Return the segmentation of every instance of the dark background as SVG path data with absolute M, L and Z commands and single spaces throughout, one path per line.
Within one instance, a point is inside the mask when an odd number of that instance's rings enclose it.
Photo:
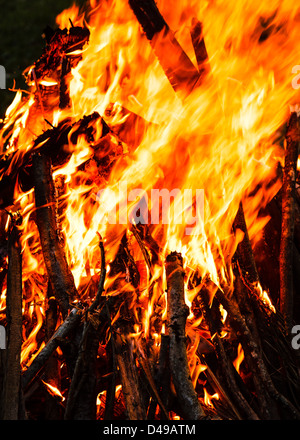
M 13 100 L 15 93 L 7 90 L 12 87 L 15 79 L 17 88 L 26 89 L 26 85 L 23 79 L 22 72 L 41 56 L 44 45 L 44 41 L 42 37 L 43 32 L 47 25 L 56 28 L 55 19 L 58 14 L 75 3 L 82 7 L 86 0 L 0 0 L 0 65 L 4 66 L 6 70 L 6 90 L 0 90 L 0 118 L 3 117 L 6 108 Z

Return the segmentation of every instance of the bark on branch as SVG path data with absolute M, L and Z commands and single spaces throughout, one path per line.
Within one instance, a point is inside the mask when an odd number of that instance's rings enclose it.
M 33 172 L 35 192 L 36 212 L 36 222 L 38 227 L 45 264 L 54 295 L 59 303 L 62 314 L 66 317 L 69 310 L 69 303 L 78 296 L 72 273 L 67 263 L 64 251 L 59 241 L 57 230 L 55 203 L 55 189 L 51 171 L 51 162 L 50 158 L 37 152 L 33 157 Z

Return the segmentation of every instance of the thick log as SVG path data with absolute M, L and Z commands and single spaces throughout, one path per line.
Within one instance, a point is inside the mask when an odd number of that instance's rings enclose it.
M 6 307 L 7 331 L 7 348 L 5 354 L 5 370 L 3 386 L 2 413 L 3 420 L 19 420 L 21 392 L 21 376 L 20 363 L 22 339 L 22 259 L 21 248 L 19 240 L 19 231 L 14 224 L 9 235 L 8 252 L 8 263 L 7 284 Z
M 55 190 L 51 169 L 51 161 L 47 156 L 37 153 L 33 157 L 33 173 L 35 192 L 36 214 L 36 222 L 38 227 L 45 264 L 53 293 L 59 304 L 63 317 L 67 317 L 70 302 L 78 297 L 72 273 L 67 263 L 63 248 L 60 243 L 57 231 Z
M 188 307 L 185 303 L 184 294 L 184 278 L 183 263 L 181 255 L 175 252 L 171 252 L 166 259 L 165 266 L 167 282 L 167 301 L 168 305 L 167 312 L 167 325 L 170 343 L 169 354 L 170 368 L 174 385 L 182 412 L 187 420 L 199 420 L 207 418 L 201 406 L 191 380 L 186 349 L 186 339 L 185 330 L 186 320 L 189 313 Z
M 294 227 L 295 205 L 295 188 L 297 164 L 299 149 L 300 136 L 299 123 L 296 113 L 292 113 L 290 119 L 287 129 L 286 136 L 286 147 L 285 162 L 283 176 L 282 199 L 282 223 L 281 232 L 280 255 L 280 310 L 284 317 L 287 334 L 290 330 L 292 325 L 293 309 L 293 249 Z

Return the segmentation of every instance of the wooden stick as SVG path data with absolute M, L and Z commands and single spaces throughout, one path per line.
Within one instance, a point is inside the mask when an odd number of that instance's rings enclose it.
M 166 259 L 165 266 L 167 281 L 167 301 L 168 305 L 167 312 L 167 324 L 170 341 L 170 350 L 169 355 L 171 374 L 182 412 L 187 420 L 199 420 L 207 418 L 201 406 L 191 380 L 186 349 L 186 339 L 185 330 L 186 320 L 189 313 L 188 307 L 185 303 L 184 294 L 184 278 L 183 263 L 181 255 L 176 252 L 171 252 Z
M 3 420 L 18 420 L 20 403 L 21 391 L 20 387 L 21 377 L 20 363 L 22 339 L 22 259 L 21 248 L 19 240 L 19 231 L 14 223 L 9 235 L 8 252 L 8 263 L 7 286 L 6 307 L 7 329 L 7 344 L 5 364 L 4 387 L 2 405 Z
M 64 418 L 67 420 L 96 420 L 96 403 L 97 391 L 96 387 L 97 383 L 97 357 L 99 342 L 99 330 L 97 325 L 96 329 L 89 319 L 84 324 L 84 328 L 78 356 L 68 395 L 67 404 Z
M 115 338 L 116 356 L 119 368 L 122 386 L 122 390 L 125 400 L 127 412 L 129 420 L 146 420 L 146 412 L 142 398 L 141 389 L 140 391 L 138 374 L 136 364 L 133 353 L 132 344 L 129 338 L 127 338 L 116 333 Z
M 169 335 L 161 334 L 161 342 L 159 355 L 158 368 L 155 378 L 156 387 L 160 395 L 160 397 L 167 411 L 169 407 L 170 393 L 170 384 L 171 374 L 169 364 Z M 152 400 L 150 407 L 148 411 L 148 420 L 153 420 L 155 415 L 157 404 L 156 400 Z M 167 420 L 170 416 L 166 417 L 165 411 L 160 408 L 160 420 Z
M 39 231 L 44 260 L 50 282 L 52 287 L 53 293 L 57 300 L 64 318 L 67 316 L 69 309 L 69 303 L 78 297 L 72 273 L 67 263 L 63 248 L 60 243 L 57 231 L 58 229 L 56 220 L 55 189 L 51 171 L 51 159 L 44 155 L 37 153 L 33 155 L 33 172 L 35 193 L 36 211 L 36 221 Z
M 282 223 L 281 232 L 280 255 L 280 310 L 284 318 L 287 332 L 288 334 L 292 326 L 293 312 L 293 248 L 294 226 L 295 204 L 295 188 L 297 164 L 300 138 L 299 123 L 296 113 L 292 113 L 290 119 L 287 129 L 286 136 L 286 148 L 285 163 L 283 175 L 282 200 Z
M 237 414 L 242 414 L 243 417 L 249 420 L 259 420 L 258 416 L 252 408 L 243 394 L 237 381 L 236 372 L 225 350 L 223 342 L 219 335 L 219 332 L 216 323 L 212 317 L 211 308 L 209 305 L 209 295 L 206 287 L 210 280 L 207 280 L 203 285 L 199 295 L 199 304 L 209 328 L 214 346 L 221 370 L 222 378 L 225 382 L 227 392 L 231 397 L 234 402 L 230 405 L 238 408 Z
M 151 370 L 148 359 L 147 359 L 141 351 L 138 345 L 136 350 L 138 358 L 139 363 L 141 367 L 148 382 L 149 387 L 149 391 L 151 395 L 151 397 L 157 401 L 164 416 L 164 419 L 169 420 L 169 416 L 167 411 L 164 405 L 157 389 L 152 375 Z
M 50 285 L 49 283 L 48 288 L 47 297 L 48 295 L 47 306 L 45 323 L 46 331 L 46 335 L 45 342 L 49 341 L 53 335 L 57 324 L 58 314 L 59 309 L 58 306 L 57 301 L 52 295 L 51 283 Z M 44 374 L 44 379 L 46 383 L 57 388 L 57 389 L 61 389 L 61 384 L 60 363 L 57 356 L 57 353 L 54 351 L 48 360 L 45 365 Z M 46 414 L 45 418 L 48 420 L 57 420 L 61 418 L 61 407 L 49 392 L 46 397 L 45 404 L 45 410 Z
M 256 320 L 252 307 L 252 303 L 249 299 L 248 293 L 253 297 L 253 293 L 247 289 L 237 271 L 235 271 L 235 285 L 234 296 L 236 299 L 237 305 L 239 312 L 243 317 L 252 337 L 256 343 L 258 352 L 260 357 L 263 358 L 263 355 L 260 335 L 258 331 Z M 277 408 L 272 400 L 259 375 L 253 375 L 253 381 L 259 406 L 259 414 L 262 419 L 278 419 L 278 414 Z M 251 370 L 252 368 L 252 349 L 245 349 L 244 351 L 245 359 Z M 260 301 L 256 296 L 254 301 Z
M 100 241 L 99 243 L 101 255 L 101 270 L 100 279 L 96 296 L 93 302 L 89 308 L 88 311 L 91 313 L 99 306 L 102 294 L 104 290 L 104 286 L 106 275 L 106 270 L 105 253 L 103 241 L 101 237 L 100 236 Z
M 247 358 L 253 373 L 258 378 L 260 378 L 261 382 L 269 394 L 272 399 L 286 411 L 287 411 L 291 418 L 298 420 L 300 419 L 300 412 L 284 395 L 277 390 L 269 374 L 258 345 L 250 331 L 246 323 L 245 319 L 240 313 L 236 306 L 229 300 L 221 290 L 218 290 L 215 295 L 224 308 L 228 313 L 229 321 L 231 326 L 237 333 L 240 337 L 241 342 L 244 352 L 249 354 L 248 358 Z
M 115 344 L 114 339 L 114 335 L 112 327 L 111 317 L 109 308 L 108 301 L 106 301 L 105 306 L 108 321 L 109 325 L 110 335 L 110 341 L 111 357 L 110 362 L 112 370 L 112 375 L 107 388 L 106 393 L 104 420 L 113 420 L 113 413 L 115 398 L 116 379 L 117 373 L 117 364 Z
M 59 345 L 59 339 L 67 337 L 76 327 L 80 321 L 82 314 L 82 310 L 75 308 L 73 308 L 67 317 L 47 343 L 46 345 L 34 359 L 30 366 L 25 371 L 22 376 L 22 386 L 24 390 L 28 387 L 44 366 L 47 361 Z
M 240 202 L 237 214 L 233 223 L 233 230 L 235 233 L 237 229 L 240 229 L 244 234 L 243 240 L 237 245 L 236 255 L 243 273 L 243 277 L 246 282 L 250 284 L 257 284 L 259 281 L 259 277 L 251 245 L 246 223 L 244 213 L 242 202 Z

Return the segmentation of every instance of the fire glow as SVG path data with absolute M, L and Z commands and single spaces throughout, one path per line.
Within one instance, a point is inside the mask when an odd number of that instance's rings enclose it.
M 262 351 L 259 340 L 252 351 L 256 330 L 241 315 L 255 313 L 268 328 L 280 318 L 266 286 L 260 282 L 252 251 L 260 246 L 271 217 L 267 208 L 283 185 L 278 169 L 284 162 L 284 125 L 290 117 L 289 108 L 297 104 L 297 91 L 291 85 L 291 67 L 297 65 L 299 8 L 290 0 L 265 5 L 261 2 L 233 1 L 200 2 L 183 0 L 179 2 L 124 0 L 104 1 L 90 0 L 81 12 L 76 5 L 57 16 L 58 30 L 46 36 L 44 55 L 25 72 L 29 94 L 18 91 L 1 124 L 0 141 L 1 150 L 0 177 L 1 233 L 15 238 L 8 240 L 9 251 L 1 263 L 0 284 L 2 288 L 0 310 L 3 321 L 9 308 L 8 291 L 12 259 L 21 254 L 22 329 L 21 372 L 26 401 L 35 380 L 47 396 L 56 396 L 56 417 L 61 418 L 125 418 L 138 419 L 275 418 L 283 414 L 297 418 L 300 412 L 296 404 L 272 388 L 260 357 Z M 52 367 L 37 366 L 50 347 Z M 281 403 L 283 407 L 267 408 L 268 398 Z M 25 402 L 29 416 L 35 417 L 35 406 Z M 184 366 L 176 362 L 184 358 Z

